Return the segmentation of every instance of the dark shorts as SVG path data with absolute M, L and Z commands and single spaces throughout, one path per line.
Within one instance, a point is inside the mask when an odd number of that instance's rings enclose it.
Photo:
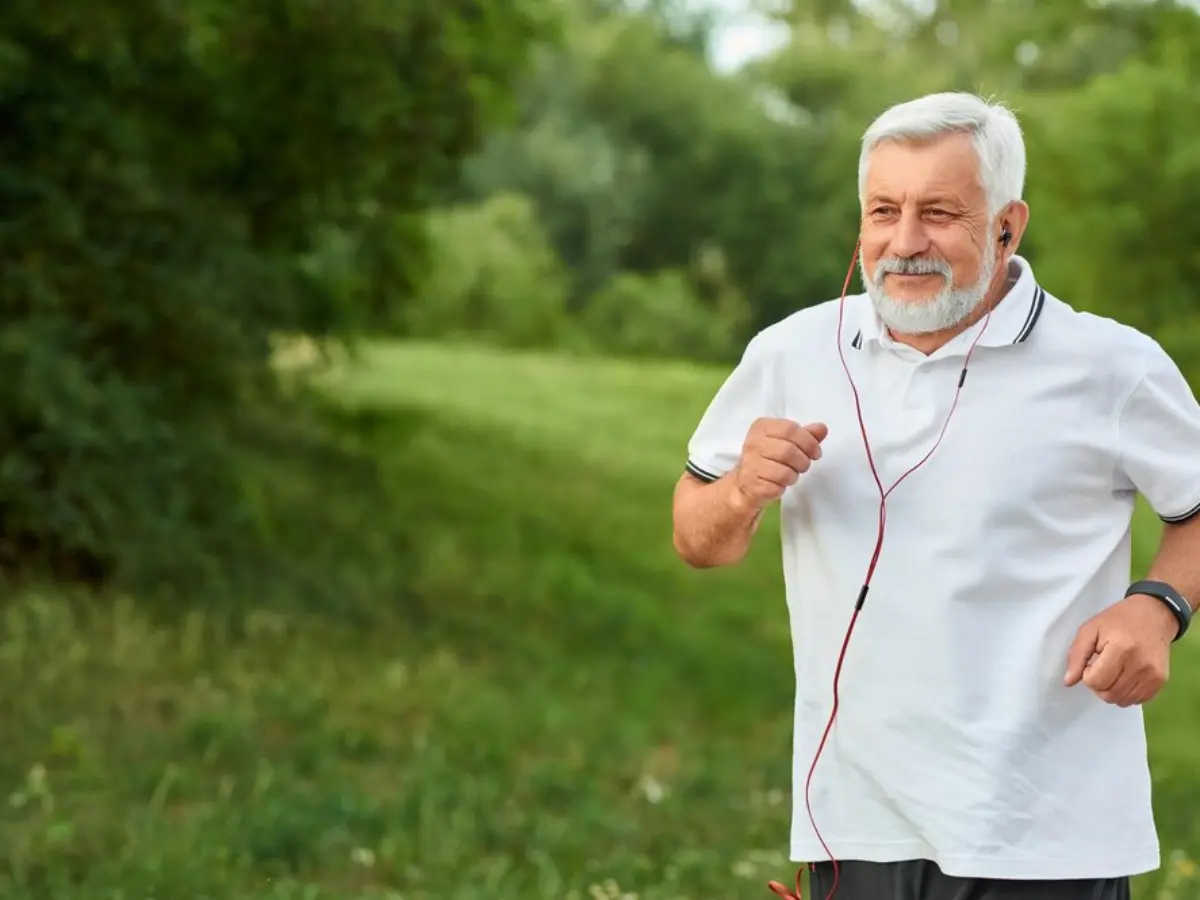
M 839 863 L 838 882 L 834 900 L 1130 900 L 1130 878 L 1063 881 L 998 880 L 962 878 L 947 876 L 932 862 L 921 860 L 890 863 L 851 861 Z M 810 877 L 810 893 L 804 900 L 825 900 L 833 883 L 833 865 L 827 862 L 814 864 Z

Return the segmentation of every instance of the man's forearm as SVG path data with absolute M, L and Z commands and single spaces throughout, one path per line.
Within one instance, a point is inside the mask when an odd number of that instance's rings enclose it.
M 1146 578 L 1168 583 L 1182 594 L 1195 611 L 1200 609 L 1200 515 L 1184 523 L 1165 525 L 1159 550 Z
M 729 565 L 740 561 L 749 548 L 754 533 L 761 519 L 762 509 L 757 509 L 740 493 L 731 475 L 707 484 L 684 475 L 676 487 L 673 507 L 674 527 L 674 545 L 681 558 L 691 566 L 701 568 Z

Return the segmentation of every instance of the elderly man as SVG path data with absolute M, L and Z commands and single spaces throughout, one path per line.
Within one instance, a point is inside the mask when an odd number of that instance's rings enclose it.
M 1200 409 L 1180 371 L 1153 339 L 1109 319 L 1077 311 L 1045 290 L 1018 249 L 1030 215 L 1022 197 L 1026 163 L 1021 129 L 1009 111 L 969 94 L 937 94 L 888 109 L 865 133 L 859 170 L 861 273 L 867 292 L 801 310 L 756 335 L 698 423 L 674 500 L 674 544 L 683 560 L 695 567 L 729 565 L 743 558 L 765 508 L 780 500 L 784 573 L 796 663 L 792 859 L 810 861 L 814 891 L 848 900 L 1115 899 L 1129 897 L 1129 876 L 1156 868 L 1159 862 L 1141 706 L 1165 684 L 1172 643 L 1183 635 L 1200 595 Z M 1138 492 L 1167 524 L 1148 579 L 1130 584 L 1130 523 Z

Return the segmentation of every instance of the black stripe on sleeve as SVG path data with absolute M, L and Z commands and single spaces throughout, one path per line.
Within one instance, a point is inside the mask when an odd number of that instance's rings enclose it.
M 720 477 L 698 466 L 693 462 L 689 460 L 686 466 L 686 472 L 702 482 L 709 483 L 715 482 Z
M 1200 503 L 1188 511 L 1180 515 L 1174 516 L 1159 516 L 1164 523 L 1171 524 L 1181 524 L 1195 517 L 1200 514 Z

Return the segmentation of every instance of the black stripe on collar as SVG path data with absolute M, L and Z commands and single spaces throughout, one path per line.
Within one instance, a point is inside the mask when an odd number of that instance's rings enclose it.
M 862 332 L 860 329 L 853 338 L 851 342 L 851 346 L 855 349 L 860 349 L 862 345 Z
M 1017 344 L 1025 341 L 1029 336 L 1038 321 L 1045 303 L 1045 291 L 1039 286 L 1034 293 L 1030 308 L 1023 326 L 1012 344 Z

